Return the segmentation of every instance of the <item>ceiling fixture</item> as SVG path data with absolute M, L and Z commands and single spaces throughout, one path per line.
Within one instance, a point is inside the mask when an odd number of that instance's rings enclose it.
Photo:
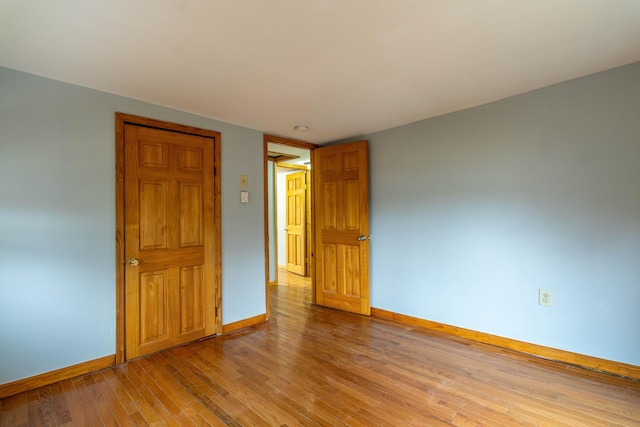
M 309 129 L 309 127 L 305 125 L 296 125 L 295 127 L 294 125 L 294 130 L 302 132 L 308 131 Z

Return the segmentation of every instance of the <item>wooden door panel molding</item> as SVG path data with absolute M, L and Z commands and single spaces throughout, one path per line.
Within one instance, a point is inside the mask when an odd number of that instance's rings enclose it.
M 204 270 L 203 265 L 193 265 L 195 266 L 181 267 L 180 272 L 180 288 L 181 320 L 179 333 L 182 334 L 205 328 L 204 287 L 205 287 L 204 278 Z M 192 284 L 188 287 L 184 284 Z
M 352 143 L 314 149 L 314 178 L 316 207 L 315 211 L 316 279 L 315 284 L 316 304 L 366 315 L 370 315 L 369 266 L 369 240 L 360 236 L 369 236 L 368 207 L 368 163 L 367 140 Z
M 121 363 L 130 358 L 221 332 L 221 282 L 220 163 L 220 134 L 216 132 L 118 113 L 116 113 L 116 331 L 116 362 Z M 130 266 L 129 259 L 136 260 Z
M 360 222 L 361 212 L 359 206 L 359 198 L 358 196 L 360 192 L 358 180 L 344 180 L 344 197 L 343 201 L 344 207 L 343 211 L 344 225 L 344 230 L 360 230 Z
M 168 165 L 168 144 L 145 142 L 139 145 L 139 167 L 143 168 L 162 169 L 167 169 Z
M 205 190 L 201 184 L 185 182 L 179 182 L 179 247 L 182 248 L 189 246 L 198 246 L 204 244 L 204 229 L 203 224 L 204 220 L 202 213 L 204 210 L 204 194 Z
M 203 153 L 201 148 L 195 147 L 180 147 L 179 158 L 179 171 L 184 172 L 188 171 L 191 172 L 197 172 L 202 171 L 203 165 Z
M 187 248 L 167 249 L 169 250 L 159 249 L 152 249 L 145 251 L 143 255 L 139 255 L 136 258 L 140 261 L 139 271 L 153 271 L 161 268 L 169 262 L 174 261 L 179 265 L 204 265 L 205 254 L 197 247 L 185 247 Z
M 139 186 L 138 208 L 136 214 L 140 215 L 134 220 L 140 225 L 139 234 L 139 249 L 145 250 L 150 249 L 169 249 L 167 232 L 168 228 L 168 213 L 169 187 L 168 182 L 156 182 L 141 180 Z
M 321 230 L 325 231 L 338 228 L 338 222 L 337 222 L 339 215 L 337 203 L 338 197 L 338 187 L 336 182 L 323 182 L 320 186 L 322 194 L 318 198 L 321 202 L 316 201 L 322 209 L 322 216 L 320 217 L 321 225 Z
M 162 271 L 153 271 L 140 273 L 138 282 L 140 316 L 139 341 L 140 345 L 148 344 L 160 340 L 167 340 L 169 333 L 169 320 L 167 316 L 168 311 L 169 277 L 169 270 Z

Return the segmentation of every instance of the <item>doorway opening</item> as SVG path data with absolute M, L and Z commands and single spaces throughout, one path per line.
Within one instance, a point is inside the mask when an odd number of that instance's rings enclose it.
M 266 312 L 268 318 L 270 314 L 269 287 L 278 284 L 286 284 L 290 286 L 312 286 L 313 266 L 312 246 L 313 241 L 311 176 L 312 149 L 317 146 L 306 142 L 265 135 L 264 140 L 265 198 L 265 251 Z

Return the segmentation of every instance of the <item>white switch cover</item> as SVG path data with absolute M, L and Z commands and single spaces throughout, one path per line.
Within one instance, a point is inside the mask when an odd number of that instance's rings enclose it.
M 241 204 L 242 202 L 244 204 L 249 203 L 249 192 L 247 191 L 241 191 Z

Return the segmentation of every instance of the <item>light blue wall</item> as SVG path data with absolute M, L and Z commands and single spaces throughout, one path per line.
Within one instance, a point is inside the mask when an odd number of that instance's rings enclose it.
M 623 67 L 474 108 L 369 135 L 370 145 L 371 276 L 372 306 L 420 318 L 602 358 L 640 365 L 640 108 L 640 63 Z M 538 306 L 538 288 L 552 290 L 553 308 Z
M 262 136 L 260 132 L 125 98 L 0 68 L 0 384 L 115 353 L 115 170 L 114 115 L 116 111 L 219 131 L 222 135 L 222 176 L 223 324 L 265 313 L 263 207 L 263 179 Z M 239 195 L 241 173 L 249 176 L 250 203 L 242 206 Z
M 640 210 L 640 63 L 486 105 L 367 136 L 370 141 L 372 305 L 386 310 L 584 354 L 640 365 Z M 263 174 L 262 134 L 256 131 L 125 98 L 0 68 L 0 384 L 115 353 L 115 245 L 114 112 L 118 111 L 222 132 L 223 320 L 225 324 L 264 313 Z M 549 309 L 537 305 L 538 288 L 552 289 L 555 305 Z M 250 204 L 239 204 L 240 174 L 249 175 Z

